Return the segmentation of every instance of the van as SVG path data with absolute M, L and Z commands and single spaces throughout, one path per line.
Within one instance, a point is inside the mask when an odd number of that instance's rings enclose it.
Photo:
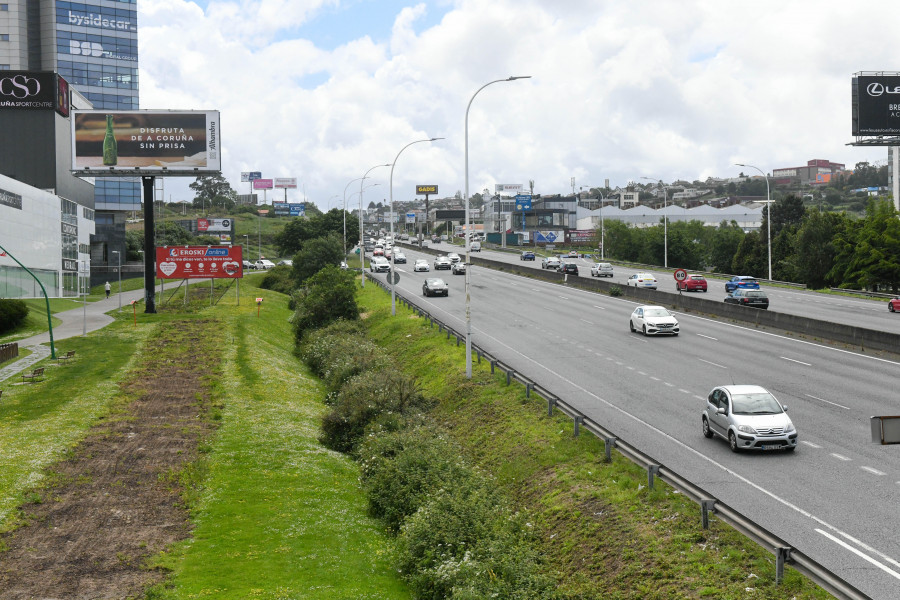
M 473 252 L 480 252 L 481 250 L 481 242 L 477 241 L 474 241 L 470 242 L 470 251 Z

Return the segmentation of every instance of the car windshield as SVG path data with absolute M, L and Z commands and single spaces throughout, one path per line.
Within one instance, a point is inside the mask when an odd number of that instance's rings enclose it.
M 778 402 L 771 394 L 764 392 L 746 394 L 736 395 L 732 397 L 732 412 L 735 414 L 752 415 L 773 414 L 779 414 L 784 411 Z
M 644 309 L 644 317 L 666 317 L 671 315 L 666 309 L 662 308 L 653 308 L 649 309 Z

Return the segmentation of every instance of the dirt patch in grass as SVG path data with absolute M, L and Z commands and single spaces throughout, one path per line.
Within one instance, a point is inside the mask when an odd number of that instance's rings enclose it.
M 196 460 L 198 444 L 211 428 L 205 417 L 210 377 L 217 370 L 218 353 L 208 350 L 214 334 L 207 320 L 166 323 L 149 343 L 146 362 L 122 385 L 126 401 L 120 412 L 97 424 L 65 460 L 56 465 L 48 476 L 50 483 L 30 495 L 31 502 L 19 508 L 19 527 L 0 538 L 0 598 L 124 598 L 138 596 L 145 587 L 161 580 L 166 574 L 143 567 L 147 558 L 189 535 L 190 525 L 182 498 L 181 475 L 187 464 Z

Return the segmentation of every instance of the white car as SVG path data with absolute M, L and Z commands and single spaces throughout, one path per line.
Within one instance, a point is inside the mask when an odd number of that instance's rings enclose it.
M 769 392 L 763 387 L 755 385 L 724 385 L 715 388 L 709 393 L 701 416 L 702 432 L 707 439 L 717 436 L 727 440 L 733 453 L 743 450 L 784 450 L 792 453 L 797 447 L 798 437 L 797 431 L 787 413 L 787 406 L 783 405 Z
M 430 268 L 427 260 L 423 259 L 417 259 L 414 265 L 414 272 L 424 271 L 425 272 L 429 272 Z
M 272 261 L 265 259 L 261 259 L 255 262 L 255 268 L 261 270 L 267 270 L 275 267 L 275 265 Z
M 391 266 L 389 262 L 385 258 L 375 256 L 370 261 L 370 271 L 375 273 L 382 272 L 388 272 L 391 270 Z
M 293 264 L 292 259 L 284 259 L 276 263 L 280 266 L 292 266 Z
M 448 253 L 447 257 L 451 262 L 453 264 L 459 263 L 461 259 L 458 253 Z
M 592 277 L 613 277 L 614 273 L 613 266 L 609 263 L 594 263 L 591 268 L 590 273 Z
M 665 308 L 661 306 L 647 305 L 637 306 L 630 317 L 629 327 L 631 332 L 639 331 L 646 335 L 670 334 L 674 336 L 678 335 L 680 331 L 679 325 L 677 319 Z
M 640 273 L 636 273 L 630 277 L 626 282 L 627 286 L 633 286 L 657 290 L 658 282 L 655 276 L 650 273 L 642 272 Z

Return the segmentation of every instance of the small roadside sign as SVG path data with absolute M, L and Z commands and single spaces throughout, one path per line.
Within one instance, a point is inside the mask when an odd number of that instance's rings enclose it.
M 684 269 L 678 269 L 674 271 L 674 277 L 676 281 L 681 282 L 685 280 L 687 276 L 687 271 Z

